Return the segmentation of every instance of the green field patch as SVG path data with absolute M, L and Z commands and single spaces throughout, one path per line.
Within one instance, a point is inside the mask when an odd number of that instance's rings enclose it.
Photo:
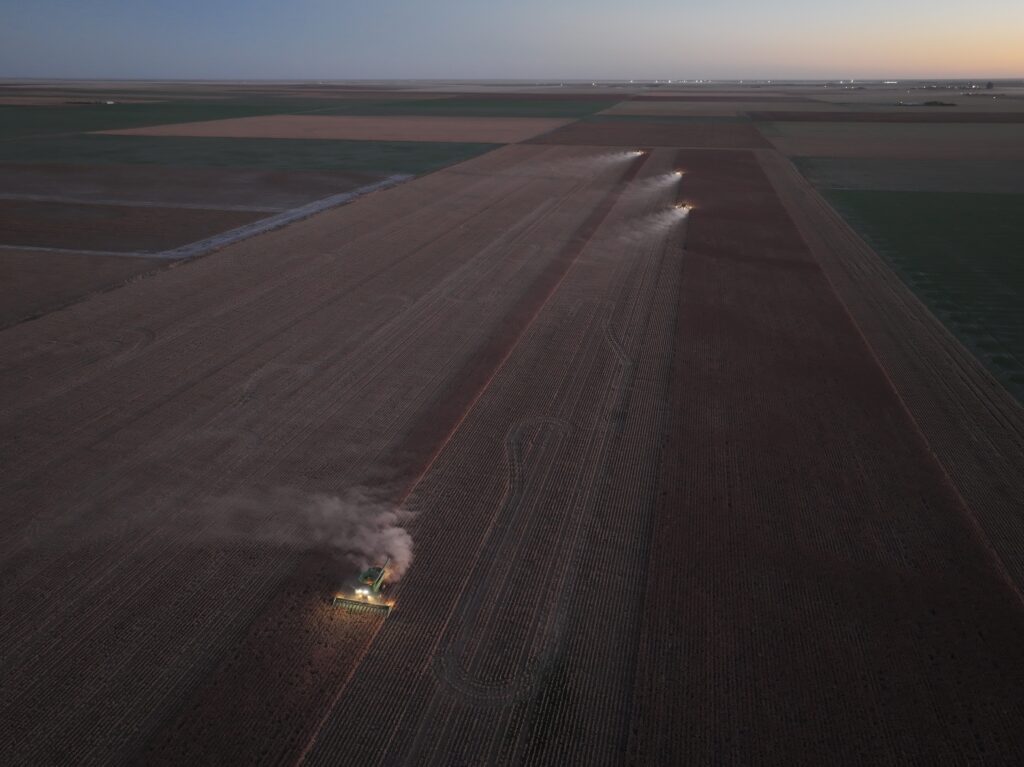
M 38 106 L 0 105 L 0 139 L 39 136 L 51 136 L 98 131 L 277 114 L 338 113 L 362 114 L 362 110 L 395 108 L 401 104 L 401 100 L 391 101 L 293 97 L 250 96 L 243 98 L 204 99 L 159 101 L 151 103 L 119 103 L 109 104 L 70 104 Z
M 389 101 L 347 101 L 318 111 L 322 114 L 337 114 L 379 116 L 396 115 L 502 117 L 582 117 L 607 109 L 616 104 L 618 100 L 600 101 L 596 100 L 518 99 L 507 98 L 492 99 L 453 98 L 447 99 L 403 100 Z
M 1024 402 L 1024 291 L 1024 194 L 1001 194 L 843 190 L 826 190 L 825 194 L 841 214 L 860 232 L 941 320 L 983 361 L 1017 398 Z
M 425 173 L 484 153 L 500 145 L 480 143 L 349 141 L 339 140 L 259 139 L 86 135 L 0 141 L 0 163 L 65 164 L 139 164 L 293 170 L 337 170 L 378 174 Z
M 990 193 L 1024 193 L 1024 160 L 987 160 L 983 159 L 947 160 L 856 158 L 797 157 L 793 161 L 804 175 L 819 189 L 842 189 L 888 191 L 918 191 Z

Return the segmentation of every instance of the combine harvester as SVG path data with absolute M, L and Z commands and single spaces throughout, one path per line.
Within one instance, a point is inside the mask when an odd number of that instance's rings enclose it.
M 335 595 L 333 602 L 333 606 L 341 606 L 350 611 L 357 612 L 374 612 L 387 616 L 390 612 L 392 604 L 383 600 L 381 593 L 385 587 L 385 579 L 386 569 L 390 561 L 389 557 L 383 565 L 370 567 L 360 573 L 358 577 L 351 587 L 343 590 Z

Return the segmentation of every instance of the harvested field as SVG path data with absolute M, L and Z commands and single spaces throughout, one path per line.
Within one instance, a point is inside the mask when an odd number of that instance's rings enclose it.
M 793 218 L 893 382 L 895 388 L 1018 587 L 1024 589 L 1024 520 L 1019 511 L 1024 491 L 1024 408 L 928 309 L 882 257 L 875 253 L 784 158 L 770 150 L 758 156 Z
M 2 722 L 10 736 L 2 746 L 4 762 L 38 762 L 42 755 L 85 763 L 125 760 L 150 741 L 151 759 L 190 762 L 189 738 L 205 743 L 199 720 L 187 716 L 217 698 L 202 680 L 227 679 L 235 652 L 247 647 L 231 687 L 310 705 L 265 712 L 277 722 L 220 717 L 219 749 L 285 750 L 344 683 L 343 660 L 351 645 L 331 643 L 306 675 L 301 642 L 281 648 L 280 669 L 292 669 L 271 690 L 254 657 L 277 653 L 274 626 L 291 633 L 296 621 L 313 621 L 312 642 L 333 629 L 335 614 L 292 610 L 276 597 L 307 554 L 261 540 L 219 541 L 210 523 L 241 497 L 274 515 L 264 490 L 290 486 L 300 494 L 370 488 L 386 497 L 412 481 L 432 455 L 544 301 L 637 165 L 633 157 L 613 150 L 515 146 L 367 198 L 2 333 L 3 433 L 17 437 L 4 444 L 6 524 L 0 545 L 5 603 L 16 616 L 0 633 L 4 653 Z M 280 733 L 280 741 L 255 741 L 252 728 Z M 84 729 L 108 733 L 101 742 L 82 738 Z M 163 731 L 178 716 L 193 724 Z
M 0 199 L 0 229 L 3 245 L 43 247 L 78 250 L 127 252 L 158 252 L 187 244 L 265 217 L 265 213 L 248 211 L 142 207 L 121 205 L 78 204 Z
M 23 320 L 41 315 L 74 302 L 88 295 L 114 288 L 136 277 L 159 268 L 160 264 L 150 259 L 118 256 L 86 256 L 79 254 L 45 252 L 0 248 L 0 327 L 5 327 Z
M 629 752 L 637 763 L 711 764 L 727 750 L 730 763 L 899 763 L 917 759 L 1010 762 L 1022 747 L 1023 704 L 1018 693 L 1024 670 L 1018 647 L 1024 620 L 1021 601 L 871 353 L 750 155 L 684 155 L 690 197 L 698 204 L 688 228 L 664 457 L 642 623 Z
M 787 156 L 842 157 L 871 157 L 901 160 L 916 159 L 950 160 L 999 159 L 1024 160 L 1024 143 L 1019 126 L 1007 124 L 925 124 L 855 123 L 831 122 L 825 123 L 773 122 L 759 124 L 762 134 L 771 141 L 772 145 Z
M 628 121 L 619 122 L 601 121 L 572 123 L 532 140 L 528 143 L 545 144 L 638 147 L 740 148 L 769 146 L 766 141 L 752 124 L 733 121 L 717 122 L 691 122 L 679 123 Z
M 955 124 L 960 123 L 988 123 L 993 124 L 1024 123 L 1024 111 L 1016 112 L 967 112 L 956 110 L 920 107 L 922 108 L 897 108 L 887 111 L 866 112 L 849 110 L 839 113 L 835 111 L 751 111 L 747 114 L 752 120 L 776 122 L 782 121 L 789 122 L 855 122 Z
M 88 135 L 0 141 L 0 159 L 9 155 L 17 192 L 42 197 L 59 188 L 99 203 L 120 184 L 151 212 L 204 193 L 240 208 L 269 194 L 297 197 L 351 176 L 407 173 L 465 160 L 0 331 L 0 491 L 5 503 L 0 535 L 0 764 L 466 764 L 1011 764 L 1024 749 L 1024 515 L 1024 412 L 749 121 L 694 114 L 594 116 L 520 144 Z M 413 544 L 392 562 L 389 617 L 332 608 L 331 595 L 360 566 L 382 557 L 379 536 L 408 531 Z M 454 82 L 451 110 L 601 108 L 598 99 L 539 98 Z M 303 88 L 198 83 L 175 88 L 270 108 Z M 943 142 L 982 127 L 862 123 L 868 142 L 944 129 Z M 675 93 L 737 98 L 758 88 L 716 86 Z M 145 162 L 176 169 L 163 191 L 147 180 Z M 1014 210 L 969 210 L 995 232 Z M 70 167 L 75 151 L 95 157 L 94 176 Z M 833 131 L 832 122 L 775 125 Z M 382 84 L 365 82 L 350 91 L 379 93 Z
M 240 207 L 271 211 L 296 207 L 330 195 L 353 190 L 380 179 L 383 174 L 336 171 L 295 171 L 221 167 L 217 168 L 167 166 L 156 170 L 148 165 L 9 164 L 0 166 L 0 193 L 2 197 L 91 203 L 148 204 L 226 209 Z
M 385 116 L 378 117 L 273 115 L 269 116 L 166 125 L 107 132 L 122 135 L 216 137 L 263 139 L 335 139 L 346 140 L 505 143 L 515 143 L 552 130 L 566 124 L 566 120 L 542 118 L 499 117 L 495 118 L 475 117 Z

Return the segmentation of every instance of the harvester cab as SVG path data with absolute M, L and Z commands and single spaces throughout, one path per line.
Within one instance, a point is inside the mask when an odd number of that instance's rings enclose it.
M 332 603 L 336 606 L 341 606 L 350 611 L 365 612 L 376 612 L 386 614 L 390 613 L 391 605 L 383 599 L 382 593 L 386 587 L 385 578 L 390 559 L 386 559 L 383 565 L 369 567 L 361 572 L 352 584 L 335 595 Z

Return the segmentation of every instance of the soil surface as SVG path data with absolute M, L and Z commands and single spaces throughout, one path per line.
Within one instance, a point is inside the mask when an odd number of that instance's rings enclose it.
M 86 296 L 122 285 L 133 278 L 162 268 L 164 264 L 153 259 L 117 256 L 88 256 L 79 254 L 0 249 L 0 327 L 38 316 L 74 302 Z

